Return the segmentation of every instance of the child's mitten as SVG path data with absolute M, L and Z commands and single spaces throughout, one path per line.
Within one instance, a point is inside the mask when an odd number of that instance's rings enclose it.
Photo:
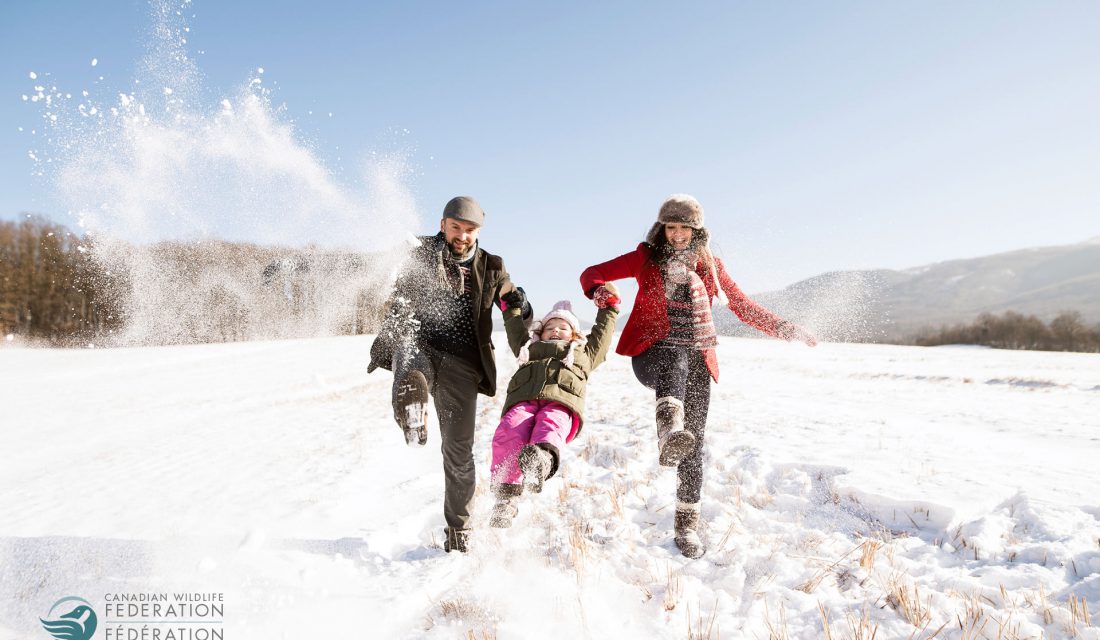
M 617 310 L 621 301 L 617 290 L 613 284 L 609 282 L 601 285 L 593 292 L 593 299 L 597 307 L 601 309 L 605 308 L 609 306 Z

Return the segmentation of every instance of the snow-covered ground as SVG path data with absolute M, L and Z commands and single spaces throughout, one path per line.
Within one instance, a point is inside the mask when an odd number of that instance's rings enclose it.
M 723 380 L 714 389 L 707 439 L 709 457 L 703 503 L 709 553 L 694 562 L 679 556 L 672 541 L 674 472 L 656 466 L 652 395 L 633 379 L 628 360 L 615 355 L 591 378 L 586 431 L 565 452 L 562 472 L 541 494 L 526 496 L 512 530 L 487 529 L 489 444 L 503 397 L 481 400 L 476 450 L 479 479 L 472 550 L 467 556 L 442 552 L 442 475 L 437 430 L 426 449 L 408 449 L 389 415 L 389 372 L 365 373 L 369 336 L 310 340 L 107 350 L 0 349 L 0 638 L 48 638 L 38 622 L 60 597 L 82 596 L 100 615 L 95 638 L 124 637 L 138 625 L 120 625 L 105 606 L 117 594 L 218 593 L 225 599 L 220 629 L 226 638 L 872 638 L 1100 638 L 1100 360 L 1094 355 L 836 344 L 811 348 L 769 340 L 724 339 L 719 349 Z M 516 368 L 498 335 L 502 381 Z

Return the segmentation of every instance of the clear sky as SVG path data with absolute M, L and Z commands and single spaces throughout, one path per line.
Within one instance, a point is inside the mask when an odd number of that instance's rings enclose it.
M 398 185 L 411 197 L 423 232 L 435 231 L 442 206 L 452 195 L 473 195 L 489 213 L 481 243 L 502 256 L 517 282 L 526 286 L 540 310 L 562 296 L 581 302 L 576 277 L 585 266 L 631 250 L 650 225 L 664 196 L 683 191 L 700 199 L 717 246 L 734 278 L 749 292 L 774 289 L 829 270 L 912 266 L 1033 246 L 1076 243 L 1100 235 L 1100 3 L 1092 1 L 638 3 L 265 2 L 197 0 L 181 5 L 188 30 L 184 48 L 200 72 L 196 93 L 213 109 L 223 97 L 236 95 L 261 68 L 276 119 L 324 167 L 325 177 L 354 195 L 365 193 L 363 165 L 378 154 L 399 154 L 407 167 Z M 22 99 L 41 83 L 74 93 L 88 88 L 105 100 L 148 74 L 153 12 L 145 1 L 7 1 L 0 8 L 0 217 L 35 211 L 71 225 L 55 171 L 66 155 L 56 148 L 42 164 L 43 105 Z

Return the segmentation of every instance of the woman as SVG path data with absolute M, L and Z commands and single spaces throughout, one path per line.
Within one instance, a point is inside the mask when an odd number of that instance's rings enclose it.
M 769 335 L 816 346 L 816 338 L 806 330 L 773 314 L 747 297 L 725 271 L 723 263 L 711 253 L 701 205 L 693 196 L 679 194 L 669 197 L 660 208 L 657 222 L 651 227 L 645 241 L 632 252 L 586 269 L 580 277 L 584 293 L 592 299 L 607 296 L 603 284 L 628 277 L 637 279 L 639 291 L 616 350 L 620 354 L 632 357 L 633 369 L 638 380 L 657 393 L 656 419 L 660 465 L 678 467 L 677 506 L 675 517 L 675 541 L 684 556 L 697 559 L 706 552 L 699 534 L 703 441 L 710 397 L 710 379 L 718 380 L 717 335 L 710 310 L 715 296 L 745 323 Z

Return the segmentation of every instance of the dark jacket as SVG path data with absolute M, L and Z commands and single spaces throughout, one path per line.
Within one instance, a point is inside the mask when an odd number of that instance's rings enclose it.
M 387 315 L 378 334 L 371 347 L 371 360 L 368 373 L 378 367 L 390 369 L 395 345 L 407 331 L 415 341 L 417 331 L 414 320 L 428 322 L 437 316 L 429 310 L 438 305 L 441 298 L 455 295 L 440 285 L 439 271 L 440 251 L 449 251 L 441 234 L 419 237 L 420 245 L 412 250 L 397 279 L 389 301 Z M 481 249 L 479 245 L 473 258 L 470 270 L 471 286 L 472 317 L 477 353 L 472 363 L 479 371 L 478 392 L 490 396 L 495 395 L 496 389 L 495 349 L 492 340 L 492 323 L 491 310 L 494 305 L 501 307 L 501 297 L 515 289 L 504 266 L 502 259 Z
M 628 278 L 635 278 L 640 286 L 635 302 L 617 346 L 617 353 L 628 356 L 639 355 L 668 336 L 670 328 L 664 282 L 660 269 L 651 258 L 653 250 L 649 244 L 641 243 L 634 251 L 583 270 L 580 279 L 583 290 L 590 294 L 597 286 L 606 282 Z M 720 287 L 728 299 L 728 307 L 746 324 L 773 337 L 791 338 L 781 335 L 781 326 L 789 323 L 754 301 L 743 292 L 727 273 L 721 260 L 715 257 L 717 282 L 711 272 L 700 262 L 696 268 L 706 287 L 709 297 L 712 301 Z M 717 382 L 719 373 L 717 359 L 714 348 L 704 350 L 703 355 L 713 379 Z
M 563 361 L 568 351 L 568 344 L 557 342 L 529 342 L 529 336 L 518 309 L 508 309 L 505 313 L 505 323 L 510 345 L 516 354 L 525 343 L 528 348 L 528 360 L 519 366 L 508 385 L 504 408 L 504 413 L 517 403 L 530 400 L 548 400 L 558 402 L 573 411 L 582 425 L 585 402 L 585 391 L 588 377 L 606 358 L 614 333 L 618 311 L 610 306 L 598 311 L 595 323 L 587 337 L 586 346 L 574 349 L 573 366 L 566 366 Z

